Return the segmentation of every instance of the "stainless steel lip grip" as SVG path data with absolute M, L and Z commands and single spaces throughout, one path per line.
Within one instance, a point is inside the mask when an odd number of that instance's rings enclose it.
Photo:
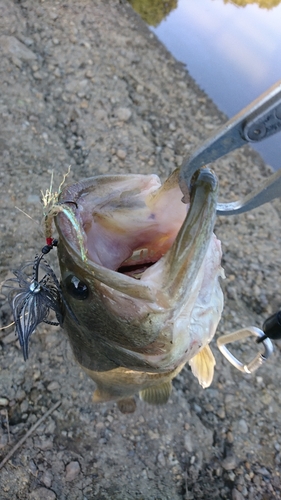
M 281 131 L 281 79 L 266 92 L 237 114 L 218 130 L 218 132 L 205 142 L 195 153 L 185 160 L 181 168 L 180 175 L 180 186 L 184 195 L 185 195 L 189 187 L 191 179 L 194 173 L 201 167 L 209 164 L 230 152 L 248 143 L 254 142 L 258 142 L 280 131 Z M 248 211 L 276 198 L 281 196 L 281 169 L 269 177 L 269 178 L 250 194 L 234 202 L 218 203 L 217 210 L 217 215 L 230 215 L 242 213 Z

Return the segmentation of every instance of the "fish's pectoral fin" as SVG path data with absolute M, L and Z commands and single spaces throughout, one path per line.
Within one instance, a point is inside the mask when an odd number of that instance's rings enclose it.
M 204 388 L 209 387 L 212 382 L 214 373 L 214 367 L 216 363 L 215 359 L 211 350 L 209 346 L 207 346 L 203 349 L 195 356 L 189 361 L 193 375 L 198 378 L 200 385 Z
M 117 402 L 118 409 L 122 412 L 122 413 L 127 414 L 135 412 L 136 408 L 136 402 L 134 398 L 132 397 L 130 398 L 124 398 L 118 401 Z
M 172 381 L 168 381 L 161 384 L 150 387 L 139 392 L 139 395 L 142 400 L 150 404 L 159 405 L 161 405 L 166 404 L 170 396 L 172 389 Z

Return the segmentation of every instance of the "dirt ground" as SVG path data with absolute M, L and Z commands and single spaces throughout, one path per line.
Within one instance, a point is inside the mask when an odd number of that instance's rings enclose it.
M 1 194 L 0 198 L 1 254 L 0 282 L 11 276 L 10 270 L 33 258 L 43 245 L 41 191 L 49 187 L 51 173 L 54 169 L 56 187 L 71 164 L 70 182 L 100 173 L 158 173 L 163 180 L 198 145 L 226 119 L 197 86 L 179 63 L 172 58 L 124 2 L 97 0 L 62 1 L 0 0 L 0 114 Z M 217 362 L 214 383 L 203 391 L 187 366 L 175 380 L 172 398 L 165 407 L 152 407 L 138 400 L 136 413 L 129 415 L 121 415 L 115 403 L 94 405 L 91 400 L 94 385 L 75 364 L 65 334 L 58 328 L 45 326 L 38 329 L 31 339 L 29 360 L 24 362 L 12 327 L 0 331 L 0 460 L 4 459 L 12 448 L 57 401 L 60 405 L 31 434 L 0 470 L 0 499 L 45 500 L 137 499 L 142 500 L 242 499 L 261 500 L 281 498 L 280 464 L 281 460 L 280 414 L 281 392 L 280 344 L 275 343 L 275 355 L 253 375 L 243 375 L 228 364 L 212 342 Z M 218 218 L 215 232 L 223 242 L 225 277 L 224 283 L 225 307 L 217 335 L 248 325 L 262 326 L 264 319 L 280 308 L 280 200 L 244 215 Z M 231 154 L 213 165 L 220 179 L 221 197 L 228 201 L 254 188 L 271 171 L 256 154 L 248 148 Z M 2 297 L 0 315 L 2 326 L 11 322 L 11 313 L 6 300 Z M 56 253 L 49 258 L 56 268 Z M 17 207 L 30 215 L 32 219 L 25 216 Z M 241 352 L 251 356 L 246 347 Z

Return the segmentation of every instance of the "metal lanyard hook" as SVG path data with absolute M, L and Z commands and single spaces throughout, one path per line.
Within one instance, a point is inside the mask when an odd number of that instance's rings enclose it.
M 273 352 L 273 345 L 270 339 L 276 340 L 281 338 L 281 311 L 278 311 L 265 320 L 263 326 L 263 330 L 252 326 L 224 335 L 217 340 L 218 347 L 222 353 L 228 360 L 229 362 L 239 370 L 245 373 L 251 373 L 254 371 L 270 357 Z M 236 341 L 244 339 L 251 336 L 257 337 L 256 343 L 258 344 L 263 343 L 264 354 L 259 353 L 255 358 L 246 365 L 242 363 L 227 349 L 226 345 Z
M 250 327 L 245 328 L 223 336 L 217 339 L 217 344 L 219 349 L 229 362 L 239 370 L 245 373 L 251 373 L 258 369 L 273 353 L 273 344 L 269 338 L 264 338 L 264 332 L 258 328 L 250 326 Z M 244 364 L 237 359 L 228 349 L 226 345 L 236 341 L 244 339 L 251 336 L 255 336 L 259 339 L 263 338 L 262 344 L 264 348 L 264 353 L 258 353 L 248 364 Z

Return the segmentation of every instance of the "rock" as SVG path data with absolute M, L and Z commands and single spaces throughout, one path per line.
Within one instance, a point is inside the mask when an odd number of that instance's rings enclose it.
M 157 457 L 158 462 L 162 467 L 166 467 L 166 460 L 164 456 L 163 452 L 160 452 Z
M 35 476 L 38 474 L 38 469 L 34 461 L 35 460 L 30 460 L 28 466 L 29 464 L 29 468 L 32 474 Z
M 9 404 L 9 400 L 7 398 L 1 397 L 0 398 L 0 406 L 4 406 L 4 407 L 8 405 Z
M 53 12 L 50 13 L 50 18 L 54 21 L 58 18 L 58 14 L 57 13 L 53 11 Z M 53 41 L 54 43 L 54 40 Z
M 57 496 L 56 495 L 53 491 L 43 487 L 42 487 L 33 491 L 30 496 L 30 500 L 56 500 Z
M 184 437 L 184 446 L 186 450 L 190 453 L 192 453 L 193 449 L 192 439 L 190 433 L 186 433 Z
M 125 160 L 125 159 L 127 155 L 126 151 L 121 149 L 118 149 L 116 153 L 117 157 L 121 160 Z
M 79 475 L 80 471 L 80 465 L 78 461 L 71 461 L 66 467 L 66 471 L 65 480 L 69 482 L 72 481 Z
M 48 75 L 45 73 L 41 71 L 35 71 L 33 74 L 34 78 L 37 80 L 42 80 L 46 78 L 47 78 Z
M 226 435 L 228 443 L 231 443 L 229 444 L 233 443 L 234 439 L 233 434 L 231 431 L 228 431 L 227 433 L 227 437 Z
M 246 434 L 248 431 L 248 426 L 245 420 L 244 419 L 240 419 L 239 422 L 239 428 L 240 432 L 243 432 L 241 433 Z
M 27 399 L 24 399 L 21 404 L 20 407 L 21 413 L 25 413 L 28 409 L 29 405 L 29 403 Z
M 7 53 L 14 56 L 19 59 L 27 61 L 36 60 L 36 55 L 21 42 L 16 38 L 13 36 L 4 36 L 4 35 L 0 37 L 0 47 Z
M 17 334 L 13 331 L 7 335 L 0 340 L 4 343 L 2 344 L 9 344 L 17 341 L 18 339 Z M 0 400 L 1 401 L 1 397 Z M 1 406 L 1 402 L 0 403 Z
M 131 110 L 128 108 L 123 108 L 119 107 L 121 108 L 116 109 L 114 113 L 117 118 L 121 121 L 127 122 L 130 118 L 132 114 Z
M 237 460 L 235 456 L 233 455 L 229 455 L 224 459 L 222 460 L 221 464 L 224 469 L 229 471 L 235 469 L 237 465 Z
M 35 42 L 31 39 L 33 38 L 25 37 L 24 40 L 23 39 L 25 45 L 29 47 L 33 45 L 34 43 Z
M 8 442 L 8 436 L 5 434 L 1 436 L 0 439 L 0 449 L 4 448 L 7 444 Z
M 53 481 L 53 477 L 52 473 L 48 470 L 46 470 L 43 475 L 41 479 L 41 480 L 47 488 L 51 487 L 52 481 Z
M 202 413 L 202 409 L 201 406 L 197 405 L 199 404 L 194 403 L 194 409 L 197 414 L 201 414 Z
M 36 443 L 36 447 L 43 451 L 50 450 L 53 448 L 53 440 L 51 439 L 46 439 L 42 438 Z
M 106 119 L 107 117 L 107 112 L 103 109 L 98 109 L 95 113 L 94 118 L 99 121 L 102 121 Z
M 60 386 L 58 382 L 56 381 L 52 381 L 52 383 L 51 381 L 49 385 L 48 383 L 47 390 L 51 392 L 52 392 L 60 388 Z
M 61 72 L 59 68 L 57 66 L 53 73 L 57 78 L 60 78 L 61 76 Z
M 244 497 L 235 487 L 232 491 L 232 500 L 244 500 Z

